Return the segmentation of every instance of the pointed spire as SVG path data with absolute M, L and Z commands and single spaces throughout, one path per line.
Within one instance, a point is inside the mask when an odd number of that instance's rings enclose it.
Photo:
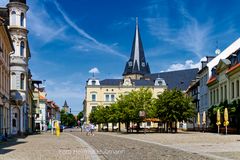
M 143 46 L 142 43 L 140 34 L 139 30 L 138 17 L 136 17 L 136 25 L 134 39 L 133 41 L 131 55 L 129 60 L 126 65 L 123 75 L 138 74 L 144 75 L 145 74 L 149 74 L 150 72 L 150 70 L 148 64 L 146 63 Z
M 65 100 L 63 108 L 64 107 L 68 107 L 67 101 Z
M 136 17 L 136 28 L 138 28 L 138 17 Z

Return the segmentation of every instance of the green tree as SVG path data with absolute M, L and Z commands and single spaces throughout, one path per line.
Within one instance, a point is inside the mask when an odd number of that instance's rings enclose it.
M 73 114 L 66 113 L 63 109 L 60 111 L 60 116 L 61 124 L 67 126 L 76 126 L 77 123 L 75 118 Z
M 61 123 L 62 125 L 66 125 L 67 123 L 67 114 L 66 114 L 64 109 L 63 108 L 60 112 L 60 117 Z
M 152 104 L 152 93 L 150 89 L 148 88 L 141 88 L 138 90 L 134 90 L 129 93 L 130 94 L 125 95 L 121 95 L 117 101 L 117 103 L 118 109 L 120 113 L 118 113 L 119 121 L 123 122 L 126 124 L 127 128 L 127 133 L 128 131 L 128 130 L 130 122 L 137 123 L 138 127 L 136 128 L 139 129 L 139 124 L 144 120 L 140 117 L 139 116 L 139 112 L 141 111 L 145 111 L 148 118 L 154 116 L 153 109 L 154 106 Z
M 83 111 L 82 111 L 78 113 L 77 118 L 79 120 L 81 120 L 84 116 Z
M 188 97 L 183 94 L 180 90 L 175 89 L 171 90 L 165 90 L 162 94 L 158 95 L 158 97 L 159 98 L 155 99 L 155 104 L 157 111 L 158 118 L 163 122 L 167 124 L 167 128 L 170 124 L 171 132 L 173 123 L 175 123 L 175 132 L 177 132 L 177 128 L 176 126 L 178 121 L 189 121 L 190 119 L 191 118 L 195 116 L 195 108 L 191 102 L 191 98 Z

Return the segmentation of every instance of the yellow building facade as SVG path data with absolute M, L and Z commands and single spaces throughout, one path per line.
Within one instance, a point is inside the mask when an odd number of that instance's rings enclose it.
M 229 103 L 240 98 L 240 53 L 237 49 L 237 51 L 233 52 L 230 56 L 225 59 L 221 59 L 217 65 L 212 70 L 212 75 L 210 79 L 208 80 L 209 94 L 209 102 L 210 106 L 215 105 L 217 105 L 227 100 Z
M 0 135 L 10 134 L 10 105 L 9 107 L 10 98 L 10 54 L 13 53 L 14 49 L 13 48 L 11 39 L 6 26 L 4 23 L 5 21 L 4 19 L 0 18 Z

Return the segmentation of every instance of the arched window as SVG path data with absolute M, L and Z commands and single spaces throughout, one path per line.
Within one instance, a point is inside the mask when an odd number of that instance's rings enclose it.
M 12 21 L 12 25 L 16 25 L 16 12 L 14 11 L 11 12 Z
M 16 73 L 12 72 L 11 77 L 11 89 L 16 89 Z
M 23 28 L 24 26 L 24 13 L 21 13 L 20 22 L 20 24 Z
M 20 45 L 20 56 L 24 56 L 24 52 L 25 46 L 23 40 Z
M 20 77 L 20 89 L 24 89 L 24 83 L 25 77 L 23 73 L 22 73 Z

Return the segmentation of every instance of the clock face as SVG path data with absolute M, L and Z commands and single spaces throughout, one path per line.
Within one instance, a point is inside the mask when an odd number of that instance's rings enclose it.
M 143 61 L 142 63 L 142 67 L 145 67 L 145 63 Z
M 131 85 L 131 83 L 130 79 L 125 79 L 124 81 L 124 85 L 128 85 L 126 86 Z

